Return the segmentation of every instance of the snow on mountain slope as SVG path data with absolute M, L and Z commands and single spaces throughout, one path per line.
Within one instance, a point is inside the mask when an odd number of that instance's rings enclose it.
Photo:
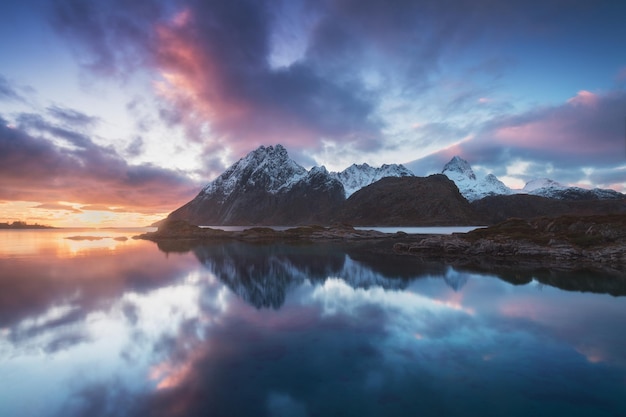
M 550 188 L 556 190 L 563 190 L 567 187 L 553 180 L 546 178 L 540 178 L 529 181 L 526 184 L 521 191 L 523 193 L 533 194 L 533 192 L 537 190 Z
M 481 179 L 478 179 L 467 161 L 457 156 L 455 156 L 445 165 L 442 174 L 446 175 L 450 180 L 454 181 L 462 195 L 469 201 L 477 200 L 490 195 L 507 195 L 512 193 L 511 189 L 509 188 L 499 180 L 492 173 Z
M 286 189 L 307 176 L 307 170 L 288 157 L 287 151 L 281 144 L 274 146 L 262 146 L 251 152 L 234 164 L 202 190 L 202 193 L 208 195 L 219 194 L 226 198 L 237 188 L 248 188 L 261 186 L 274 195 L 281 190 Z
M 595 188 L 590 190 L 579 187 L 569 187 L 547 178 L 540 178 L 528 182 L 521 191 L 522 193 L 563 200 L 592 200 L 621 199 L 626 196 L 616 191 L 608 189 L 603 189 Z
M 335 178 L 343 184 L 345 192 L 346 198 L 362 188 L 386 177 L 396 177 L 415 176 L 411 171 L 400 164 L 385 164 L 377 168 L 372 167 L 366 163 L 361 164 L 354 164 L 340 172 L 332 172 L 331 176 Z

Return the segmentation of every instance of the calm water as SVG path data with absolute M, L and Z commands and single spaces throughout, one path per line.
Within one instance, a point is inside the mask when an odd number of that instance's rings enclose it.
M 535 277 L 514 271 L 503 274 L 503 280 L 493 273 L 462 271 L 438 264 L 417 264 L 413 259 L 373 256 L 359 250 L 333 246 L 220 244 L 166 252 L 150 242 L 123 239 L 138 232 L 122 230 L 50 230 L 42 231 L 0 231 L 0 416 L 563 416 L 625 416 L 626 410 L 626 301 L 625 281 L 609 277 L 544 271 Z
M 457 226 L 447 227 L 449 226 L 441 227 L 408 227 L 355 227 L 359 230 L 374 230 L 389 233 L 403 232 L 413 234 L 442 234 L 465 233 L 483 226 Z M 253 226 L 199 226 L 203 228 L 213 228 L 228 231 L 242 231 L 250 228 Z M 285 230 L 295 227 L 293 226 L 263 226 L 278 230 Z

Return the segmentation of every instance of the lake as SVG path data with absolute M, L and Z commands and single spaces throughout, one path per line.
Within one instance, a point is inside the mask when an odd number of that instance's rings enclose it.
M 365 248 L 334 245 L 259 245 L 233 242 L 178 249 L 167 253 L 152 242 L 129 239 L 143 230 L 57 230 L 0 230 L 0 416 L 537 416 L 624 416 L 626 407 L 626 279 L 582 272 L 461 270 L 439 263 L 421 263 L 412 258 L 370 254 Z

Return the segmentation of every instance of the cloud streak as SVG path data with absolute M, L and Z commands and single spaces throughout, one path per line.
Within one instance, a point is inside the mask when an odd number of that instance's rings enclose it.
M 4 100 L 9 101 L 16 101 L 23 102 L 24 98 L 18 93 L 16 89 L 9 80 L 8 80 L 0 74 L 0 101 Z

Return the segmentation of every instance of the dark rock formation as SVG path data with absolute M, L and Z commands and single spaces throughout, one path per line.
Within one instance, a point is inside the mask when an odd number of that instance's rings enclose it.
M 556 218 L 539 218 L 531 220 L 519 219 L 511 219 L 491 227 L 472 231 L 466 234 L 442 235 L 429 236 L 411 243 L 395 243 L 394 250 L 399 253 L 406 253 L 427 258 L 437 257 L 463 263 L 479 263 L 486 260 L 490 262 L 503 261 L 511 266 L 519 264 L 527 266 L 532 264 L 560 268 L 578 268 L 589 266 L 605 270 L 626 271 L 626 215 L 613 215 L 609 216 L 564 216 Z
M 357 225 L 372 226 L 416 226 L 475 225 L 481 223 L 480 219 L 470 204 L 460 193 L 455 184 L 444 175 L 439 174 L 424 178 L 420 177 L 384 178 L 354 193 L 343 205 L 335 220 Z
M 510 195 L 489 196 L 471 203 L 475 212 L 480 214 L 484 224 L 494 224 L 510 218 L 522 218 L 529 219 L 542 216 L 555 217 L 566 215 L 588 216 L 593 215 L 626 214 L 626 199 L 605 200 L 570 201 L 523 194 Z

